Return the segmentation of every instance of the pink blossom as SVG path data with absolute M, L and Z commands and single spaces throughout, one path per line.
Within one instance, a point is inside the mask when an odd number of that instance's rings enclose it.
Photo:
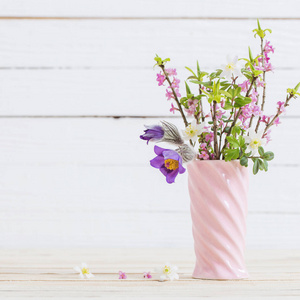
M 170 112 L 173 112 L 171 113 L 175 114 L 175 110 L 176 110 L 178 109 L 174 107 L 173 103 L 171 103 L 171 107 Z
M 277 125 L 281 124 L 280 119 L 279 121 L 279 117 L 277 117 L 274 122 L 274 125 L 279 126 Z
M 119 271 L 119 279 L 127 279 L 127 277 L 125 272 Z
M 151 276 L 150 272 L 144 272 L 144 275 L 143 273 L 144 278 L 148 278 L 148 279 L 152 278 L 152 274 Z
M 240 87 L 241 87 L 243 92 L 247 92 L 248 89 L 250 84 L 249 80 L 244 81 L 243 83 L 238 85 Z
M 157 74 L 157 79 L 156 80 L 158 81 L 158 85 L 160 86 L 163 85 L 163 84 L 165 80 L 166 79 L 164 75 L 160 73 Z
M 181 96 L 180 92 L 179 94 L 179 89 L 175 89 L 175 92 L 178 98 L 182 97 Z
M 252 99 L 252 103 L 256 103 L 257 101 L 258 92 L 257 92 L 253 89 L 251 94 L 250 97 Z
M 167 98 L 167 100 L 174 99 L 174 97 L 173 93 L 171 89 L 166 89 L 166 94 L 165 94 Z
M 169 69 L 165 69 L 165 70 L 169 77 L 170 76 L 176 76 L 177 74 L 177 72 L 175 68 L 174 69 L 170 68 Z
M 193 106 L 191 105 L 197 106 L 198 104 L 198 100 L 196 99 L 192 100 L 194 99 L 188 99 L 188 106 Z
M 284 104 L 285 104 L 285 102 L 279 101 L 277 102 L 278 106 L 278 109 L 280 113 L 281 115 L 281 113 L 285 113 L 286 112 Z
M 179 86 L 180 80 L 174 77 L 172 84 L 172 87 L 175 88 L 179 88 Z
M 260 116 L 262 112 L 261 111 L 260 106 L 256 105 L 254 105 L 251 109 L 252 114 L 255 116 Z
M 214 140 L 214 136 L 213 132 L 208 133 L 205 137 L 205 141 L 209 143 L 210 143 Z
M 266 72 L 273 71 L 273 67 L 271 63 L 266 62 L 264 66 L 264 71 Z
M 272 130 L 268 130 L 262 137 L 266 139 L 267 140 L 266 144 L 268 144 L 271 140 L 271 135 L 270 137 L 271 131 Z
M 194 105 L 190 105 L 188 109 L 184 108 L 184 109 L 187 113 L 190 117 L 191 116 L 195 114 L 196 110 L 196 106 Z
M 272 45 L 270 45 L 270 41 L 266 41 L 264 49 L 264 52 L 267 53 L 271 52 L 274 53 L 274 49 Z
M 209 155 L 206 153 L 208 152 L 202 151 L 200 155 L 199 154 L 199 158 L 202 158 L 204 160 L 209 160 Z
M 265 82 L 262 80 L 257 79 L 256 81 L 257 87 L 264 87 L 265 86 Z
M 271 117 L 269 117 L 265 115 L 264 114 L 261 118 L 260 122 L 263 122 L 267 124 L 270 122 Z

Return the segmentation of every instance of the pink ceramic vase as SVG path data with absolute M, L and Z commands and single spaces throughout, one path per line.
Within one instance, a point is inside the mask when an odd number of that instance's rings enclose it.
M 204 161 L 196 160 L 188 164 L 188 182 L 191 201 L 191 214 L 192 218 L 194 243 L 196 258 L 196 265 L 193 274 L 193 278 L 210 279 L 240 279 L 249 277 L 245 266 L 244 257 L 246 226 L 247 204 L 247 195 L 249 182 L 248 169 L 240 165 L 239 161 L 226 162 L 221 160 L 210 160 Z

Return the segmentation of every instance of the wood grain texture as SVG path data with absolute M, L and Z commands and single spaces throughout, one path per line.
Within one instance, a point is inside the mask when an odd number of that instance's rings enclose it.
M 171 101 L 167 101 L 165 95 L 165 87 L 157 86 L 156 77 L 156 72 L 149 68 L 145 70 L 118 70 L 121 79 L 116 83 L 116 71 L 112 70 L 10 70 L 0 70 L 0 96 L 1 100 L 0 107 L 0 116 L 170 116 Z M 268 74 L 268 83 L 266 113 L 272 115 L 276 110 L 276 102 L 285 100 L 286 94 L 286 88 L 295 86 L 300 75 L 299 71 L 278 70 L 275 74 Z M 300 101 L 292 100 L 287 112 L 288 117 L 300 117 Z M 183 87 L 184 80 L 189 75 L 187 70 L 178 70 Z M 182 96 L 185 93 L 182 87 Z M 196 86 L 191 86 L 195 91 Z M 210 110 L 206 106 L 206 111 Z
M 106 17 L 130 18 L 135 17 L 141 18 L 150 17 L 155 18 L 160 17 L 167 18 L 174 17 L 178 18 L 183 17 L 189 18 L 193 17 L 202 18 L 220 18 L 224 19 L 231 18 L 286 18 L 299 18 L 297 11 L 300 3 L 296 0 L 288 0 L 284 2 L 267 0 L 262 1 L 256 0 L 251 1 L 250 5 L 248 1 L 220 0 L 203 1 L 189 0 L 183 2 L 179 0 L 166 0 L 162 1 L 156 0 L 146 1 L 130 0 L 125 2 L 118 0 L 105 1 L 103 0 L 72 0 L 72 6 L 68 0 L 43 0 L 42 2 L 38 0 L 14 0 L 13 5 L 11 0 L 0 0 L 0 6 L 1 16 L 8 17 L 26 16 L 31 17 Z
M 137 298 L 150 299 L 172 299 L 176 298 L 187 299 L 212 299 L 221 298 L 236 299 L 240 298 L 247 299 L 295 299 L 300 296 L 299 286 L 300 280 L 299 268 L 300 264 L 298 251 L 287 250 L 283 251 L 270 250 L 264 251 L 248 251 L 245 256 L 250 274 L 250 279 L 237 281 L 221 281 L 192 279 L 191 274 L 194 262 L 194 255 L 191 248 L 187 249 L 101 249 L 94 249 L 34 250 L 0 250 L 0 297 L 12 299 L 18 298 L 29 299 L 33 297 L 57 299 L 86 299 L 92 297 L 117 298 L 122 295 L 122 299 L 133 299 Z M 158 274 L 153 270 L 166 261 L 170 261 L 179 267 L 180 280 L 171 282 L 158 282 Z M 72 268 L 82 262 L 86 260 L 95 276 L 92 280 L 80 280 Z M 120 269 L 127 272 L 128 280 L 118 280 L 118 273 Z M 145 280 L 142 275 L 145 270 L 152 271 L 153 279 Z
M 148 162 L 153 156 L 153 145 L 147 145 L 138 138 L 144 123 L 150 124 L 158 119 L 106 119 L 88 118 L 64 119 L 0 119 L 0 170 L 0 239 L 4 241 L 4 245 L 14 247 L 28 246 L 45 247 L 53 245 L 62 246 L 120 246 L 124 247 L 143 246 L 178 246 L 183 247 L 192 243 L 186 173 L 176 179 L 176 184 L 168 185 L 162 175 L 156 170 L 150 167 Z M 249 247 L 261 248 L 274 247 L 296 248 L 300 246 L 298 235 L 300 207 L 297 186 L 300 162 L 297 156 L 297 148 L 288 146 L 293 144 L 293 135 L 298 127 L 299 119 L 285 119 L 283 124 L 274 130 L 274 143 L 270 145 L 276 156 L 268 174 L 264 173 L 251 177 L 251 187 L 249 197 L 248 242 Z M 278 138 L 285 133 L 285 143 Z M 175 119 L 175 123 L 180 125 L 181 120 Z
M 55 68 L 60 69 L 85 68 L 90 69 L 94 68 L 103 69 L 103 73 L 110 69 L 114 71 L 116 76 L 115 83 L 123 81 L 122 71 L 135 69 L 152 69 L 155 54 L 172 59 L 171 63 L 174 67 L 181 68 L 187 66 L 195 68 L 197 59 L 203 69 L 215 69 L 226 63 L 226 54 L 248 57 L 248 46 L 250 46 L 254 54 L 260 51 L 260 41 L 254 38 L 252 31 L 256 26 L 256 21 L 246 19 L 238 20 L 140 20 L 0 20 L 0 54 L 2 58 L 1 67 L 12 68 Z M 272 62 L 275 68 L 290 70 L 291 69 L 300 68 L 300 62 L 297 58 L 300 41 L 300 20 L 262 20 L 262 27 L 272 28 L 272 34 L 268 34 L 267 38 L 275 48 L 275 53 L 272 57 Z M 139 76 L 134 76 L 132 82 L 136 87 L 135 81 Z

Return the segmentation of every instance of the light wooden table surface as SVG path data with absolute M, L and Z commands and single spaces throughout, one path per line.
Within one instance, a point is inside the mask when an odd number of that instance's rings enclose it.
M 142 299 L 170 299 L 175 298 L 184 299 L 188 298 L 233 299 L 300 299 L 300 250 L 260 250 L 247 252 L 247 265 L 251 276 L 249 280 L 230 281 L 196 280 L 191 277 L 194 263 L 193 249 L 149 249 L 94 249 L 46 250 L 0 250 L 0 299 L 43 299 L 47 298 L 56 299 L 116 298 L 129 299 L 135 298 Z M 179 267 L 180 280 L 171 282 L 158 282 L 158 274 L 153 273 L 153 279 L 144 279 L 142 273 L 148 270 L 152 271 L 167 261 Z M 73 271 L 73 267 L 82 263 L 86 262 L 95 276 L 93 279 L 83 280 Z M 118 270 L 125 271 L 129 277 L 125 280 L 118 280 Z

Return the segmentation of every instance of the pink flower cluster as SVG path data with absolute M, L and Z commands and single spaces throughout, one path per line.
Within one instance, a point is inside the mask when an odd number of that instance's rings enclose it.
M 180 80 L 174 76 L 177 76 L 177 72 L 176 69 L 168 68 L 170 69 L 165 69 L 165 71 L 167 74 L 171 82 L 171 86 L 168 86 L 166 90 L 166 94 L 167 100 L 170 100 L 175 98 L 172 90 L 172 87 L 177 97 L 179 98 L 182 96 L 181 95 L 179 91 L 179 86 Z M 157 79 L 159 87 L 160 86 L 164 85 L 165 79 L 166 81 L 166 76 L 161 72 L 157 74 Z M 177 107 L 176 109 L 172 103 L 171 106 L 170 112 L 175 113 L 175 110 L 177 110 Z
M 197 99 L 191 100 L 193 99 L 188 99 L 187 106 L 188 104 L 188 108 L 184 108 L 188 115 L 189 116 L 194 116 L 194 115 L 196 112 L 198 105 L 198 101 Z
M 273 67 L 269 61 L 270 61 L 269 53 L 274 53 L 274 49 L 272 45 L 271 45 L 269 41 L 266 41 L 263 51 L 264 63 L 264 67 L 262 67 L 262 57 L 259 57 L 258 60 L 260 64 L 260 65 L 256 67 L 259 70 L 263 70 L 266 72 L 273 71 Z

